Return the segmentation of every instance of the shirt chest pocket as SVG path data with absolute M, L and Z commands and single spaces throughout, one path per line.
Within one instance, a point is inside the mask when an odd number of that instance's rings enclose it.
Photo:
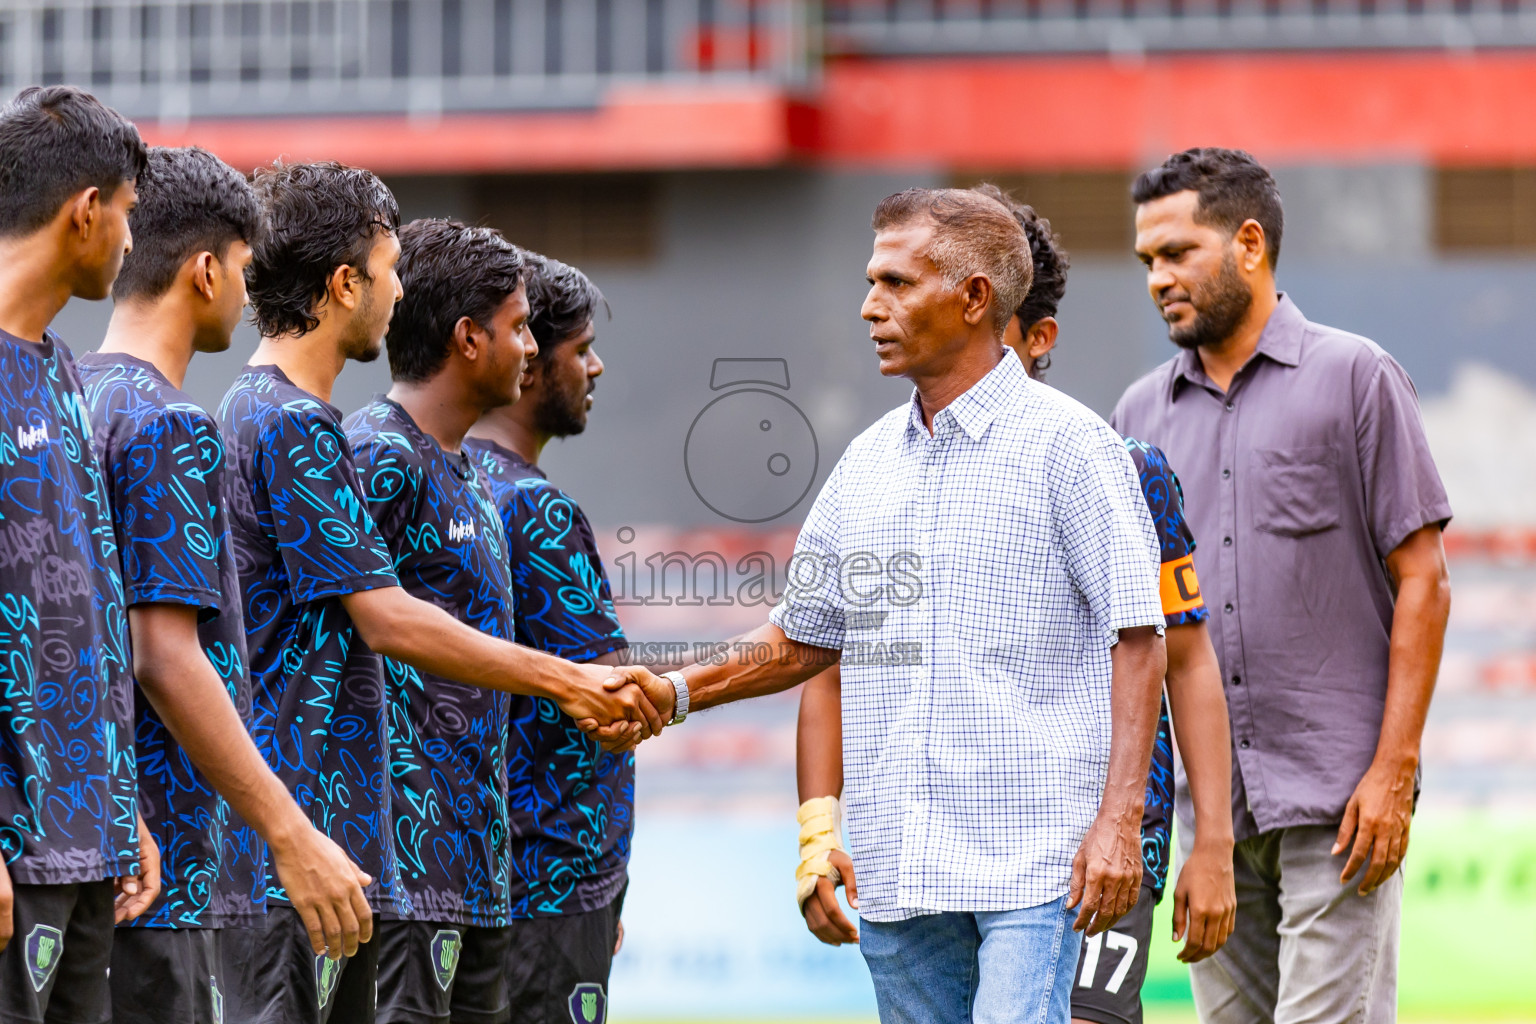
M 1251 470 L 1256 482 L 1254 490 L 1254 525 L 1257 529 L 1282 536 L 1299 537 L 1332 529 L 1340 524 L 1340 505 L 1339 456 L 1335 446 L 1324 445 L 1283 449 L 1258 449 L 1253 452 Z

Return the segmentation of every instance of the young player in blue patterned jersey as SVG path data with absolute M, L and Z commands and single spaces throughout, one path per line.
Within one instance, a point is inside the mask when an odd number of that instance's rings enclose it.
M 473 686 L 553 697 L 568 715 L 597 718 L 631 739 L 658 731 L 663 723 L 637 685 L 618 692 L 603 688 L 605 673 L 550 657 L 481 632 L 401 587 L 392 550 L 375 524 L 331 390 L 346 361 L 376 359 L 401 288 L 396 273 L 398 208 L 387 188 L 368 171 L 332 163 L 280 164 L 258 171 L 254 185 L 267 218 L 246 277 L 261 342 L 227 393 L 219 411 L 227 455 L 240 483 L 231 488 L 231 530 L 239 560 L 252 684 L 252 732 L 259 749 L 314 821 L 375 879 L 367 895 L 378 911 L 409 916 L 413 907 L 400 882 L 394 842 L 386 688 L 380 655 Z M 269 914 L 260 928 L 229 930 L 224 944 L 256 974 L 249 1003 L 236 1008 L 237 1019 L 276 1024 L 374 1020 L 379 943 L 343 941 L 351 921 L 326 919 L 321 937 L 308 935 L 280 886 L 269 886 Z
M 122 561 L 135 682 L 135 738 L 142 812 L 162 851 L 162 892 L 148 912 L 117 932 L 112 951 L 112 1011 L 115 1024 L 193 1024 L 221 1019 L 225 994 L 242 972 L 226 977 L 217 952 L 221 928 L 251 923 L 265 913 L 268 855 L 294 904 L 306 918 L 366 909 L 361 886 L 368 879 L 332 842 L 314 828 L 256 749 L 246 730 L 251 694 L 237 570 L 225 508 L 230 480 L 217 424 L 211 415 L 180 390 L 194 352 L 225 351 L 245 305 L 244 271 L 261 221 L 254 193 L 242 175 L 203 150 L 154 148 L 138 184 L 138 203 L 129 220 L 136 243 L 113 287 L 114 313 L 102 348 L 79 359 Z
M 465 432 L 489 409 L 515 402 L 525 363 L 535 350 L 528 323 L 523 253 L 493 230 L 442 220 L 418 220 L 401 228 L 399 272 L 404 293 L 386 336 L 393 387 L 345 421 L 364 495 L 405 590 L 489 636 L 511 641 L 514 634 L 510 570 L 500 518 L 483 484 L 484 470 L 463 444 Z M 385 1024 L 506 1020 L 511 1008 L 503 972 L 510 915 L 506 748 L 509 695 L 464 685 L 386 656 L 395 847 L 408 913 L 384 913 L 381 924 L 379 1021 Z
M 1210 956 L 1230 935 L 1235 917 L 1230 814 L 1230 739 L 1218 665 L 1203 622 L 1207 616 L 1193 568 L 1194 539 L 1184 519 L 1181 489 L 1172 469 L 1158 448 L 1126 439 L 1157 534 L 1162 557 L 1160 589 L 1166 623 L 1167 681 L 1153 748 L 1142 821 L 1143 886 L 1137 905 L 1106 932 L 1083 938 L 1071 1001 L 1072 1019 L 1100 1024 L 1141 1024 L 1140 990 L 1146 974 L 1154 906 L 1161 898 L 1168 874 L 1175 772 L 1169 702 L 1196 806 L 1196 852 L 1181 868 L 1175 890 L 1174 939 L 1185 943 L 1178 957 L 1188 963 Z M 1047 222 L 991 185 L 979 189 L 1009 208 L 1026 231 L 1034 264 L 1034 285 L 1003 336 L 1033 378 L 1042 379 L 1060 328 L 1054 314 L 1065 291 L 1067 260 Z M 857 932 L 838 906 L 833 887 L 846 883 L 851 904 L 857 903 L 856 878 L 836 831 L 836 816 L 802 811 L 802 857 L 800 899 L 809 930 L 831 945 L 857 940 Z M 839 675 L 835 668 L 808 682 L 802 695 L 797 752 L 800 799 L 811 812 L 842 791 Z
M 134 126 L 84 92 L 63 86 L 25 90 L 0 109 L 0 425 L 0 650 L 0 881 L 0 1019 L 10 1022 L 106 1021 L 111 1015 L 107 977 L 114 921 L 132 919 L 146 910 L 158 892 L 158 852 L 137 814 L 128 636 L 110 508 L 72 353 L 48 326 L 71 298 L 105 299 L 132 243 L 128 222 L 146 152 Z
M 513 937 L 506 966 L 513 1001 L 531 1021 L 576 1019 L 598 1024 L 605 1018 L 610 964 L 622 933 L 620 919 L 633 823 L 634 754 L 607 753 L 545 699 L 515 698 L 512 707 L 508 754 L 512 858 Z M 611 591 L 589 522 L 576 501 L 547 479 L 536 463 L 548 441 L 583 432 L 603 364 L 594 350 L 596 312 L 605 300 L 578 269 L 534 255 L 529 275 L 530 326 L 538 347 L 516 404 L 492 411 L 474 428 L 467 446 L 479 456 L 500 512 L 511 557 L 518 641 L 568 659 L 611 665 L 627 661 L 628 644 L 613 609 Z M 579 1016 L 583 995 L 594 1009 L 594 1017 Z

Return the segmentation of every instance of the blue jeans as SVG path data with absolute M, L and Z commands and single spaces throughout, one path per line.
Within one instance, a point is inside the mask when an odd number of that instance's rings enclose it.
M 1081 939 L 1071 928 L 1072 914 L 1065 909 L 1066 896 L 1047 904 L 1022 910 L 974 913 L 950 912 L 927 915 L 895 923 L 860 922 L 860 947 L 873 978 L 881 1024 L 1066 1024 L 1070 1019 L 1070 996 Z

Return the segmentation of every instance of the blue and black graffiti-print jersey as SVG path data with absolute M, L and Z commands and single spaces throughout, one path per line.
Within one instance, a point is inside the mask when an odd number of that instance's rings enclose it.
M 1209 613 L 1202 599 L 1192 560 L 1196 542 L 1185 519 L 1182 489 L 1164 454 L 1156 447 L 1128 437 L 1124 442 L 1135 464 L 1160 545 L 1161 561 L 1160 591 L 1166 623 L 1169 627 L 1202 622 Z M 1152 887 L 1157 898 L 1161 899 L 1169 868 L 1174 799 L 1174 768 L 1172 735 L 1166 696 L 1161 705 L 1146 794 L 1142 833 L 1145 884 Z
M 546 698 L 513 697 L 508 748 L 509 791 L 513 872 L 511 881 L 514 917 L 531 917 L 581 913 L 605 907 L 618 896 L 626 884 L 634 810 L 634 756 L 607 754 Z M 589 522 L 578 504 L 515 453 L 491 442 L 478 440 L 465 443 L 481 460 L 507 535 L 516 605 L 516 639 L 522 643 L 577 663 L 627 649 L 627 642 L 614 612 L 610 588 Z
M 119 561 L 106 490 L 91 438 L 89 418 L 72 353 L 51 331 L 39 345 L 0 332 L 0 846 L 13 882 L 40 886 L 90 882 L 134 872 L 138 859 L 131 667 Z
M 399 897 L 391 830 L 386 702 L 380 659 L 359 637 L 340 599 L 344 595 L 398 585 L 389 552 L 366 507 L 338 410 L 295 385 L 275 366 L 246 366 L 226 394 L 219 412 L 229 466 L 236 476 L 229 489 L 230 526 L 239 570 L 252 689 L 251 732 L 258 747 L 312 821 L 374 879 L 367 896 L 377 910 L 396 910 Z M 286 900 L 277 878 L 268 872 L 269 897 Z
M 510 695 L 432 676 L 393 658 L 384 658 L 389 703 L 393 826 L 401 883 L 412 903 L 412 920 L 504 928 L 509 914 L 505 736 Z M 467 453 L 446 453 L 398 404 L 381 396 L 345 421 L 369 509 L 393 555 L 395 571 L 406 590 L 487 635 L 510 641 L 513 636 L 513 611 L 506 549 L 496 510 L 481 483 L 476 463 Z
M 200 644 L 244 721 L 249 721 L 250 691 L 236 567 L 225 508 L 226 470 L 218 427 L 212 416 L 173 385 L 151 364 L 125 354 L 90 353 L 80 357 L 79 364 L 113 516 L 127 606 L 174 603 L 198 610 Z M 142 692 L 136 689 L 134 727 L 140 811 L 160 848 L 162 891 L 153 906 L 130 926 L 197 928 L 241 923 L 264 912 L 266 851 L 259 837 L 235 815 L 172 737 Z

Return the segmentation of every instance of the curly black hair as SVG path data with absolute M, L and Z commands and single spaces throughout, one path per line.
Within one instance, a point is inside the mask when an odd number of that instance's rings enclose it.
M 540 349 L 533 363 L 543 362 L 560 342 L 582 331 L 593 318 L 599 304 L 607 308 L 606 298 L 582 271 L 575 267 L 538 254 L 529 253 L 528 293 L 532 314 L 529 327 Z
M 266 221 L 246 277 L 255 322 L 264 337 L 307 334 L 320 324 L 314 310 L 325 300 L 329 278 L 339 266 L 350 266 L 368 280 L 367 258 L 379 234 L 398 230 L 400 213 L 395 198 L 379 178 L 369 171 L 333 162 L 277 163 L 257 171 L 253 184 Z
M 134 243 L 112 288 L 113 299 L 158 298 L 171 287 L 181 267 L 191 257 L 206 250 L 222 260 L 231 244 L 239 239 L 252 244 L 258 239 L 262 214 L 253 189 L 244 176 L 203 148 L 181 148 L 151 147 L 147 166 L 138 183 L 138 204 L 128 218 Z
M 996 185 L 986 183 L 977 186 L 975 190 L 999 202 L 1009 210 L 1024 230 L 1029 242 L 1034 268 L 1033 283 L 1027 296 L 1014 312 L 1025 329 L 1046 317 L 1056 315 L 1061 300 L 1065 293 L 1070 260 L 1049 220 L 1039 215 L 1032 206 L 1020 202 Z
M 1132 185 L 1132 199 L 1138 205 L 1182 191 L 1195 191 L 1198 196 L 1196 220 L 1234 234 L 1248 218 L 1255 220 L 1264 230 L 1267 257 L 1272 270 L 1277 266 L 1283 229 L 1283 207 L 1276 183 L 1268 170 L 1246 151 L 1215 147 L 1191 148 L 1169 156 L 1163 164 L 1140 175 Z
M 395 310 L 386 338 L 391 375 L 395 381 L 421 382 L 434 376 L 447 360 L 455 326 L 464 316 L 484 327 L 525 277 L 525 254 L 493 228 L 467 225 L 454 221 L 434 218 L 414 220 L 400 229 L 401 256 L 397 267 L 404 295 Z
M 104 198 L 111 199 L 121 185 L 142 175 L 147 159 L 146 148 L 135 126 L 89 93 L 68 85 L 25 88 L 0 110 L 0 237 L 26 236 L 44 227 L 71 197 L 88 188 L 97 187 Z

